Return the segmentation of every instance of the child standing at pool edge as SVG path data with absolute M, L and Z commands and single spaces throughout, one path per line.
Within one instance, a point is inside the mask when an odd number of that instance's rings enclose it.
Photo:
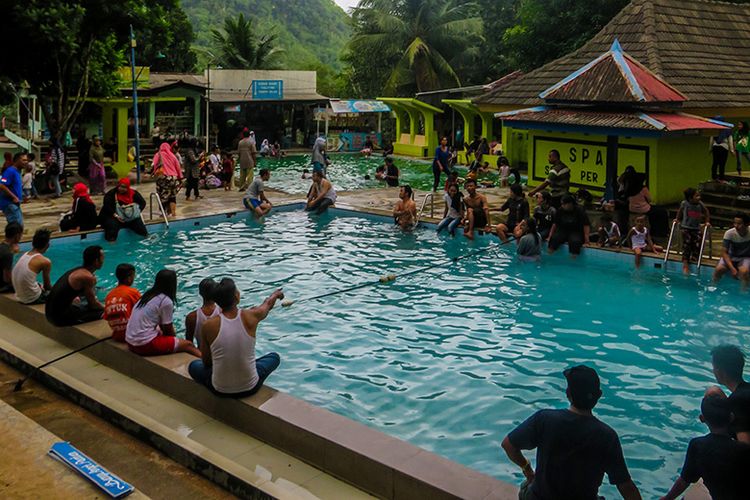
M 700 254 L 701 234 L 700 229 L 702 223 L 710 227 L 710 215 L 708 209 L 701 201 L 701 196 L 699 192 L 693 188 L 687 188 L 684 192 L 685 200 L 683 200 L 679 208 L 675 219 L 675 223 L 679 223 L 682 237 L 682 250 L 683 274 L 689 274 L 691 259 L 698 259 Z

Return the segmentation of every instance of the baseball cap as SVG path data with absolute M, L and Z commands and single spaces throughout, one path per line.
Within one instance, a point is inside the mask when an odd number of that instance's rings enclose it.
M 594 407 L 601 395 L 600 380 L 597 373 L 594 369 L 584 365 L 579 365 L 566 369 L 563 373 L 567 380 L 568 384 L 568 388 L 573 405 L 582 409 L 590 409 Z

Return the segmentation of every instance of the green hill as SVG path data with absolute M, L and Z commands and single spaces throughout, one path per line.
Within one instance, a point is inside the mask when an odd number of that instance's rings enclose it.
M 331 0 L 181 0 L 182 7 L 191 21 L 196 38 L 195 45 L 207 48 L 211 47 L 211 28 L 221 28 L 224 18 L 242 13 L 257 19 L 261 27 L 270 29 L 275 26 L 279 34 L 280 44 L 286 52 L 281 59 L 284 67 L 288 69 L 310 69 L 322 64 L 339 70 L 341 66 L 339 56 L 350 35 L 347 14 Z

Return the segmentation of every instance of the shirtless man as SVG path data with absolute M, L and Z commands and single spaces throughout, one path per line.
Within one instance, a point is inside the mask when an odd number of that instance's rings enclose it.
M 405 185 L 400 188 L 399 196 L 400 200 L 395 205 L 393 213 L 396 223 L 403 229 L 410 229 L 415 225 L 417 212 L 416 205 L 412 198 L 412 189 L 409 185 Z
M 468 179 L 465 183 L 465 187 L 468 193 L 464 198 L 464 203 L 467 209 L 467 221 L 465 225 L 464 235 L 469 239 L 474 239 L 474 230 L 484 231 L 488 231 L 487 227 L 489 223 L 489 208 L 487 200 L 484 195 L 477 193 L 477 185 L 476 181 L 472 179 Z
M 48 321 L 56 326 L 69 326 L 101 319 L 104 307 L 96 297 L 96 286 L 97 280 L 94 273 L 102 267 L 104 262 L 104 254 L 101 246 L 88 246 L 83 253 L 83 265 L 68 271 L 58 279 L 47 298 L 45 306 L 45 314 Z
M 327 210 L 327 208 L 335 203 L 336 199 L 336 192 L 331 182 L 324 177 L 322 171 L 316 170 L 312 174 L 313 183 L 309 191 L 307 204 L 305 210 L 308 211 L 315 211 L 316 214 L 320 214 Z

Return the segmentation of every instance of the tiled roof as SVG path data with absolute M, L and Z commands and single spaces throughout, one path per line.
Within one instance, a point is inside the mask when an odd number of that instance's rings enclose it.
M 528 122 L 574 126 L 579 127 L 614 128 L 641 130 L 660 132 L 672 132 L 690 130 L 718 130 L 728 128 L 732 125 L 684 113 L 626 111 L 615 112 L 587 109 L 558 108 L 542 106 L 503 113 L 498 113 L 494 116 L 502 118 L 503 122 Z
M 181 83 L 186 85 L 205 88 L 206 86 L 206 80 L 204 75 L 183 73 L 156 73 L 152 72 L 149 76 L 149 90 L 154 90 Z
M 502 87 L 475 98 L 474 102 L 480 105 L 537 105 L 542 103 L 539 94 L 608 50 L 617 38 L 625 51 L 688 98 L 684 106 L 689 108 L 744 107 L 750 103 L 750 31 L 750 5 L 700 0 L 633 0 L 596 35 L 579 49 L 526 74 Z
M 605 103 L 643 104 L 684 102 L 686 98 L 667 83 L 660 79 L 632 57 L 623 51 L 616 40 L 609 50 L 540 94 L 541 98 L 548 102 Z

